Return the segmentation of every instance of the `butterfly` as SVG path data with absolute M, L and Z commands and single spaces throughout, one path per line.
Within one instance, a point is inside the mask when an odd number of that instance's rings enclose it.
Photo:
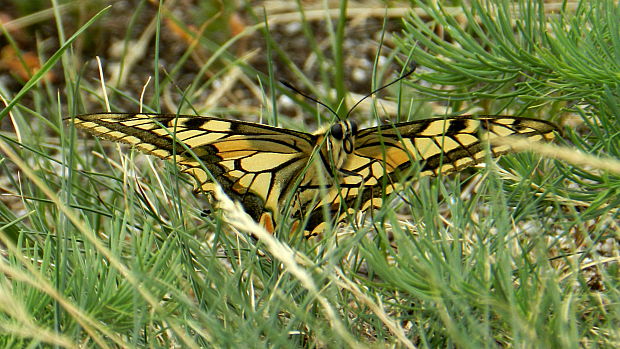
M 488 149 L 494 157 L 510 151 L 510 145 L 495 145 L 492 139 L 519 135 L 535 141 L 551 141 L 558 128 L 551 122 L 521 117 L 499 116 L 467 116 L 440 118 L 381 125 L 360 130 L 354 121 L 341 121 L 313 134 L 261 124 L 203 116 L 137 113 L 94 113 L 72 117 L 74 125 L 104 139 L 130 144 L 143 152 L 165 159 L 173 159 L 185 173 L 192 175 L 197 180 L 196 190 L 212 194 L 215 188 L 214 178 L 228 196 L 239 202 L 250 216 L 272 232 L 285 216 L 292 216 L 305 227 L 304 234 L 308 236 L 319 235 L 329 223 L 338 224 L 358 212 L 364 212 L 381 207 L 387 197 L 402 190 L 402 183 L 416 176 L 447 174 L 484 161 Z

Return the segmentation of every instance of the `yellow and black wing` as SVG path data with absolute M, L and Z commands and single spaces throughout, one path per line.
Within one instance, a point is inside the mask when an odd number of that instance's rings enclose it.
M 351 213 L 381 207 L 384 198 L 391 193 L 400 189 L 398 184 L 409 179 L 414 175 L 421 176 L 447 174 L 484 161 L 487 149 L 491 150 L 493 157 L 511 151 L 510 146 L 494 144 L 492 139 L 518 135 L 537 141 L 548 141 L 553 139 L 557 127 L 550 122 L 528 118 L 496 116 L 462 117 L 436 118 L 374 127 L 361 130 L 355 136 L 354 151 L 349 155 L 340 169 L 339 185 L 333 187 L 329 192 L 309 213 L 307 228 L 316 232 L 320 231 L 325 220 L 324 212 L 329 212 L 331 217 L 337 217 L 337 222 L 342 221 Z
M 240 202 L 248 214 L 272 230 L 274 220 L 278 220 L 279 213 L 283 205 L 290 197 L 292 191 L 296 190 L 297 179 L 308 170 L 307 165 L 317 141 L 317 136 L 301 132 L 258 124 L 210 117 L 157 114 L 127 113 L 98 113 L 76 116 L 74 122 L 76 126 L 108 140 L 127 143 L 146 153 L 165 159 L 174 159 L 184 172 L 191 174 L 198 182 L 198 190 L 212 192 L 216 188 L 204 168 L 209 171 L 232 199 Z

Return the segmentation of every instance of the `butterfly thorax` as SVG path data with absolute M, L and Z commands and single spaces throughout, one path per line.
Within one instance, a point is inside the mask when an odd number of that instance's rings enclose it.
M 298 189 L 300 189 L 295 198 L 294 209 L 303 215 L 304 213 L 303 208 L 307 206 L 312 202 L 321 199 L 317 196 L 325 195 L 329 189 L 335 185 L 339 180 L 339 174 L 342 167 L 348 157 L 355 149 L 355 138 L 357 131 L 357 125 L 351 121 L 343 121 L 321 130 L 317 131 L 314 135 L 315 148 L 316 153 L 311 162 L 307 164 L 306 171 Z

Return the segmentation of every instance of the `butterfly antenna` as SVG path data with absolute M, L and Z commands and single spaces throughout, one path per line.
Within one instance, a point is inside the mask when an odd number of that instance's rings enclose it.
M 306 98 L 326 108 L 327 109 L 339 119 L 340 119 L 338 115 L 331 107 L 326 104 L 307 94 L 301 91 L 291 84 L 283 80 L 280 80 L 280 84 L 281 83 L 288 88 Z
M 352 108 L 350 108 L 346 116 L 347 120 L 349 116 L 354 109 L 362 102 L 369 97 L 382 90 L 404 79 L 412 74 L 413 74 L 417 67 L 415 63 L 413 63 L 411 69 L 393 81 L 385 85 L 374 90 L 355 103 Z

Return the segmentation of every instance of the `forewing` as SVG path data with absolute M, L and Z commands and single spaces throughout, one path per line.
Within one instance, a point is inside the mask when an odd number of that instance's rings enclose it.
M 267 210 L 277 218 L 281 203 L 289 196 L 296 179 L 305 168 L 314 146 L 314 135 L 263 125 L 210 117 L 154 114 L 125 114 L 101 113 L 76 116 L 74 120 L 76 126 L 108 140 L 127 143 L 146 153 L 165 159 L 174 159 L 180 166 L 183 172 L 193 175 L 198 183 L 198 190 L 209 192 L 214 191 L 214 185 L 210 180 L 205 168 L 213 175 L 228 195 L 242 203 L 246 211 L 256 220 L 263 220 L 263 213 Z

